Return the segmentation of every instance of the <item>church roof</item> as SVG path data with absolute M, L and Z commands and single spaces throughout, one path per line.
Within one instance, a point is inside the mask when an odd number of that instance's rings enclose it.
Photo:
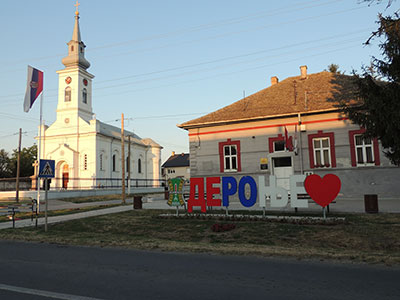
M 98 120 L 95 121 L 98 122 L 97 132 L 105 136 L 110 137 L 117 139 L 121 139 L 121 129 L 115 126 L 107 124 Z M 143 139 L 136 134 L 130 131 L 126 130 L 124 130 L 124 134 L 126 138 L 131 135 L 131 142 L 134 143 L 144 146 L 148 146 L 162 148 L 160 145 L 150 138 L 145 138 Z
M 312 74 L 305 76 L 296 76 L 287 78 L 281 82 L 276 83 L 271 86 L 220 109 L 199 118 L 188 121 L 177 126 L 186 129 L 225 124 L 237 122 L 258 120 L 291 115 L 299 113 L 306 113 L 324 111 L 333 111 L 338 109 L 337 102 L 341 99 L 345 98 L 348 100 L 354 99 L 355 93 L 355 89 L 352 76 L 331 73 L 323 70 L 323 72 Z

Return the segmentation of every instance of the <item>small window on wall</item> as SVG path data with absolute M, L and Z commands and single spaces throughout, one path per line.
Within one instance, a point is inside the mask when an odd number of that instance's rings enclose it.
M 141 159 L 139 157 L 138 162 L 138 173 L 142 173 Z
M 352 165 L 353 167 L 360 166 L 365 166 L 380 165 L 379 144 L 377 139 L 372 139 L 368 137 L 363 137 L 364 132 L 365 134 L 365 129 L 361 129 L 359 130 L 355 130 L 349 131 L 349 136 L 351 156 Z
M 103 154 L 100 154 L 99 161 L 99 166 L 100 170 L 103 170 Z
M 373 146 L 371 138 L 363 138 L 362 135 L 355 135 L 355 142 L 356 158 L 357 164 L 372 164 L 374 163 L 374 159 Z
M 240 172 L 241 170 L 241 160 L 240 145 L 240 141 L 231 141 L 231 139 L 229 139 L 225 142 L 220 142 L 219 145 L 220 167 L 220 172 Z
M 273 145 L 274 145 L 274 152 L 285 151 L 285 144 L 284 140 L 278 140 L 280 141 L 275 141 Z
M 82 93 L 82 99 L 83 103 L 87 104 L 87 89 L 85 88 L 83 88 Z
M 226 145 L 228 146 L 224 146 L 224 171 L 237 171 L 237 149 L 236 145 Z
M 318 134 L 312 134 L 308 135 L 309 154 L 310 164 L 310 168 L 317 168 L 336 167 L 335 145 L 334 136 L 334 132 L 326 132 L 318 131 Z
M 115 153 L 112 157 L 112 169 L 115 173 L 116 169 L 116 157 Z
M 313 138 L 314 154 L 314 162 L 315 166 L 320 167 L 329 167 L 331 164 L 331 160 L 329 138 L 315 138 L 314 140 Z
M 84 170 L 87 170 L 88 162 L 88 158 L 86 153 L 84 156 Z
M 66 87 L 65 90 L 65 102 L 70 102 L 71 100 L 71 87 Z

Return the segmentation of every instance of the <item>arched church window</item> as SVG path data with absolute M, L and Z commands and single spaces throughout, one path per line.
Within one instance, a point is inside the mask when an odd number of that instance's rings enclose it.
M 71 100 L 71 87 L 66 87 L 65 90 L 65 102 L 70 102 Z
M 139 173 L 143 172 L 140 170 L 142 169 L 141 164 L 141 160 L 139 157 L 138 162 L 138 173 Z
M 112 159 L 112 169 L 115 173 L 116 169 L 116 156 L 117 155 L 113 154 Z
M 71 49 L 72 53 L 74 50 L 74 46 L 72 44 Z
M 83 103 L 87 104 L 87 90 L 88 89 L 84 88 L 83 87 L 82 96 Z
M 84 170 L 87 170 L 87 164 L 88 166 L 87 161 L 87 157 L 88 159 L 87 154 L 84 154 Z

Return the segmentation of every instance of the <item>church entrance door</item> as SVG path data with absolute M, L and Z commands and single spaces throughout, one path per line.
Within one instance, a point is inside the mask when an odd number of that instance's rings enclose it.
M 68 164 L 66 164 L 63 166 L 62 175 L 62 187 L 63 189 L 67 189 L 69 180 L 69 168 Z

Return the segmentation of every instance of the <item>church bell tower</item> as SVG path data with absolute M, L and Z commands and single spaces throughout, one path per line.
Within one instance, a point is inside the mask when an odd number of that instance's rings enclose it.
M 64 122 L 67 126 L 69 123 L 74 124 L 79 121 L 78 118 L 80 118 L 87 122 L 91 120 L 93 115 L 92 104 L 92 80 L 95 76 L 86 71 L 90 67 L 90 63 L 85 59 L 85 45 L 81 39 L 79 24 L 79 13 L 78 9 L 79 3 L 76 3 L 75 21 L 72 38 L 67 44 L 68 46 L 68 55 L 61 60 L 65 68 L 56 72 L 59 74 L 59 79 L 57 115 L 57 120 Z

